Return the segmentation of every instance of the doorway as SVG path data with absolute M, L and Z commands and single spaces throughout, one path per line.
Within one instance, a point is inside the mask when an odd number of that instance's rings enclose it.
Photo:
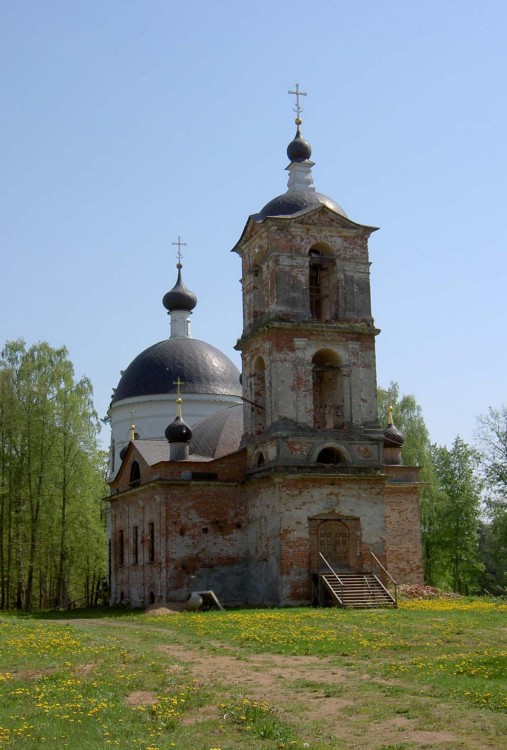
M 345 569 L 350 569 L 350 537 L 349 530 L 346 524 L 339 520 L 325 520 L 320 523 L 318 529 L 318 552 L 322 554 L 334 570 Z

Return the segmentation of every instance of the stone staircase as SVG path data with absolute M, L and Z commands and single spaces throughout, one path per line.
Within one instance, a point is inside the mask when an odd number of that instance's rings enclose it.
M 397 606 L 396 599 L 381 582 L 375 574 L 349 573 L 328 573 L 320 575 L 321 590 L 333 603 L 345 608 L 382 608 L 389 607 L 393 608 Z

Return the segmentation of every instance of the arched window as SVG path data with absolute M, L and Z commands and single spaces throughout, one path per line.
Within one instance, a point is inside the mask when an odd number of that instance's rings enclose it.
M 335 272 L 335 262 L 332 253 L 332 249 L 323 244 L 319 243 L 311 248 L 309 252 L 309 276 L 310 312 L 313 319 L 319 321 L 328 321 L 335 318 L 333 311 L 335 304 L 334 297 L 336 293 Z
M 257 467 L 261 467 L 265 465 L 265 460 L 264 455 L 261 450 L 257 455 L 256 458 L 255 463 Z
M 343 428 L 343 386 L 341 372 L 341 365 L 338 355 L 330 350 L 319 350 L 312 359 L 313 371 L 313 393 L 314 427 L 321 429 Z
M 133 461 L 130 471 L 130 475 L 129 484 L 132 486 L 138 485 L 140 483 L 141 479 L 140 467 L 137 461 Z
M 258 357 L 255 362 L 253 376 L 253 387 L 252 398 L 253 404 L 252 408 L 253 412 L 253 432 L 259 434 L 264 430 L 266 425 L 266 400 L 265 377 L 265 363 L 263 357 Z

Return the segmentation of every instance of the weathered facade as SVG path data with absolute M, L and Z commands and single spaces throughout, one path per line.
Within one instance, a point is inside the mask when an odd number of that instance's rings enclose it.
M 132 440 L 111 487 L 111 576 L 113 601 L 124 599 L 137 605 L 185 599 L 192 590 L 212 589 L 227 604 L 273 605 L 310 603 L 315 597 L 316 583 L 323 564 L 321 553 L 336 570 L 364 571 L 372 566 L 372 552 L 395 579 L 415 583 L 422 582 L 418 468 L 402 466 L 400 456 L 402 437 L 392 424 L 383 432 L 378 421 L 376 395 L 375 328 L 371 312 L 368 240 L 375 228 L 353 223 L 334 201 L 314 191 L 311 173 L 310 148 L 299 132 L 289 146 L 289 189 L 250 218 L 235 249 L 242 261 L 243 333 L 237 344 L 242 356 L 243 417 L 240 429 L 238 406 L 195 425 L 190 450 L 171 461 L 168 443 Z

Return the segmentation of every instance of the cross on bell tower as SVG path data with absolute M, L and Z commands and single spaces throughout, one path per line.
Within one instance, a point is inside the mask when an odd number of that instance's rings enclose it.
M 296 99 L 296 107 L 292 109 L 296 112 L 296 120 L 295 122 L 299 126 L 302 121 L 300 117 L 303 110 L 300 104 L 300 96 L 308 96 L 307 92 L 303 92 L 299 90 L 299 83 L 296 83 L 295 88 L 297 89 L 294 91 L 289 90 L 288 93 L 290 95 L 295 95 Z
M 274 464 L 312 465 L 320 455 L 322 461 L 374 466 L 381 463 L 383 439 L 378 422 L 376 394 L 375 337 L 377 332 L 371 317 L 368 239 L 374 228 L 352 222 L 336 202 L 319 193 L 304 178 L 311 172 L 311 148 L 299 132 L 302 111 L 301 98 L 308 95 L 298 84 L 287 93 L 295 98 L 297 134 L 287 149 L 290 177 L 287 192 L 274 198 L 250 218 L 240 240 L 234 249 L 242 258 L 244 329 L 236 348 L 242 352 L 245 429 L 243 444 L 248 447 L 248 464 L 254 471 L 260 456 Z M 254 409 L 251 402 L 262 408 Z
M 178 262 L 177 268 L 181 268 L 181 261 L 183 257 L 182 253 L 181 252 L 181 247 L 183 246 L 187 246 L 187 242 L 182 242 L 180 236 L 178 236 L 178 240 L 175 242 L 170 243 L 175 246 L 178 246 L 178 250 L 176 255 Z

